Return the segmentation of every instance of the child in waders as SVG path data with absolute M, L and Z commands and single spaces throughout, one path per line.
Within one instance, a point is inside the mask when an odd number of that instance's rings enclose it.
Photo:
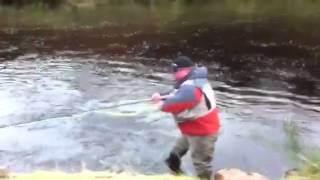
M 180 56 L 172 62 L 172 67 L 176 83 L 175 86 L 175 90 L 169 94 L 154 93 L 151 99 L 160 106 L 161 110 L 172 114 L 181 132 L 181 137 L 178 139 L 169 156 L 166 160 L 166 163 L 172 171 L 178 174 L 182 173 L 181 168 L 180 170 L 181 159 L 187 152 L 190 148 L 192 160 L 198 176 L 202 179 L 210 179 L 212 172 L 212 164 L 214 149 L 214 145 L 216 141 L 220 125 L 214 92 L 207 78 L 207 67 L 195 67 L 190 57 Z

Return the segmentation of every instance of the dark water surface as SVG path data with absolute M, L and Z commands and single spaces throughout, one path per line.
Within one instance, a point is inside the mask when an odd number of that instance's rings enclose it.
M 17 8 L 0 6 L 0 126 L 24 122 L 35 122 L 28 125 L 0 128 L 0 166 L 6 166 L 15 171 L 22 172 L 40 169 L 78 171 L 85 167 L 92 170 L 133 171 L 144 173 L 164 173 L 168 172 L 163 162 L 179 134 L 170 116 L 157 111 L 153 105 L 146 103 L 110 109 L 104 107 L 131 100 L 148 98 L 153 92 L 170 89 L 171 77 L 167 68 L 170 59 L 180 53 L 191 56 L 200 64 L 208 65 L 210 72 L 210 79 L 217 95 L 223 126 L 216 148 L 214 165 L 215 169 L 233 167 L 262 173 L 273 179 L 278 179 L 286 170 L 296 166 L 288 155 L 287 138 L 283 128 L 283 122 L 289 119 L 297 123 L 302 140 L 307 144 L 319 145 L 320 125 L 320 73 L 319 69 L 320 47 L 320 1 L 238 1 L 234 0 L 214 1 L 116 1 L 98 1 L 63 4 L 52 10 L 33 5 Z M 193 174 L 190 158 L 188 155 L 183 165 L 188 174 Z

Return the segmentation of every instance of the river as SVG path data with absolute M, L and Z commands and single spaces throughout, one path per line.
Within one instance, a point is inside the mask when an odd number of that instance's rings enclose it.
M 240 168 L 247 171 L 259 172 L 273 179 L 279 179 L 286 170 L 296 167 L 296 163 L 290 156 L 292 149 L 288 148 L 288 137 L 284 130 L 284 122 L 290 120 L 296 123 L 299 128 L 299 137 L 303 144 L 319 146 L 320 124 L 320 76 L 319 72 L 320 42 L 320 16 L 319 1 L 271 1 L 267 3 L 252 1 L 175 1 L 130 1 L 119 3 L 112 1 L 87 1 L 91 3 L 61 5 L 53 9 L 40 7 L 33 5 L 16 8 L 4 6 L 0 8 L 0 127 L 0 165 L 17 172 L 28 172 L 41 169 L 75 172 L 84 168 L 92 170 L 133 171 L 147 174 L 168 173 L 163 162 L 179 133 L 171 117 L 158 111 L 151 102 L 108 109 L 106 107 L 134 100 L 149 98 L 153 92 L 171 89 L 172 81 L 168 66 L 172 58 L 179 54 L 188 55 L 201 65 L 208 65 L 210 74 L 209 79 L 216 93 L 218 105 L 221 112 L 222 128 L 216 147 L 214 165 L 214 169 L 229 168 Z M 194 175 L 190 156 L 186 156 L 183 166 L 187 174 Z M 24 122 L 32 123 L 16 126 L 9 126 Z

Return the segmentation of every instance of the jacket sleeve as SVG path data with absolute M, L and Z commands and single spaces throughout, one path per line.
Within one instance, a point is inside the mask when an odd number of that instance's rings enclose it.
M 173 94 L 178 90 L 176 89 L 171 89 L 173 90 L 162 92 L 159 94 L 162 96 L 166 96 L 172 94 Z
M 201 89 L 191 85 L 183 85 L 174 95 L 174 96 L 169 98 L 165 100 L 163 105 L 161 109 L 162 111 L 167 112 L 174 113 L 178 113 L 183 111 L 187 109 L 191 109 L 192 108 L 200 102 L 201 98 L 203 93 L 202 93 Z

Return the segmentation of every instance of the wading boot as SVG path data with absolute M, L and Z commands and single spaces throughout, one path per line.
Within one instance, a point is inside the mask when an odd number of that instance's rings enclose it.
M 174 174 L 179 175 L 183 173 L 183 172 L 180 168 L 181 162 L 180 157 L 174 153 L 170 153 L 169 157 L 167 158 L 165 162 L 166 164 L 169 168 Z

